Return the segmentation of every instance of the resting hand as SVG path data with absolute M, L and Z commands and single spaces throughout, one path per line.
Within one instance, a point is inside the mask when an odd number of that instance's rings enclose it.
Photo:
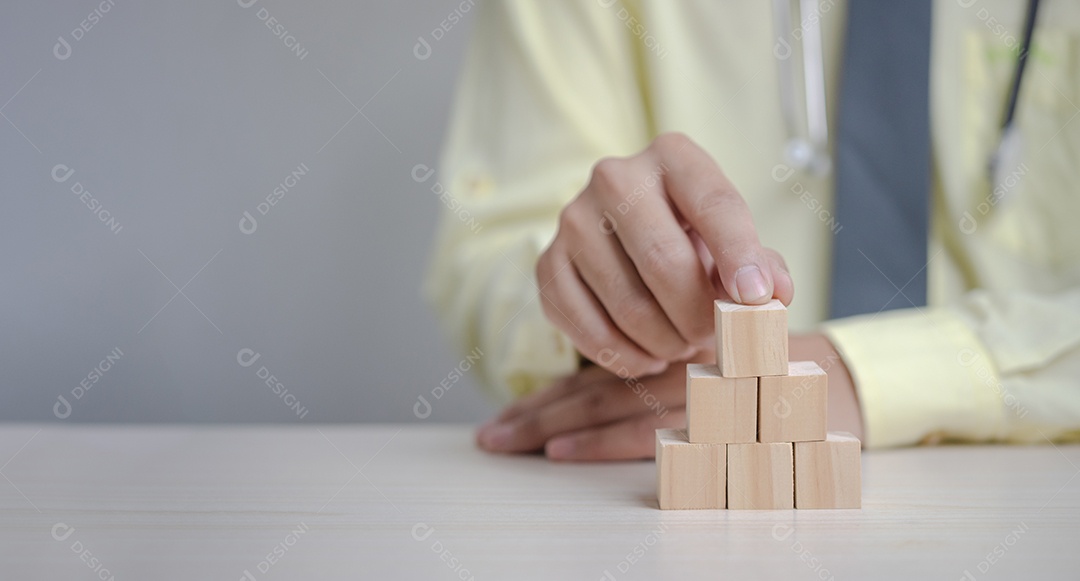
M 509 453 L 543 450 L 552 460 L 616 460 L 652 458 L 655 452 L 655 429 L 665 427 L 686 427 L 685 403 L 686 391 L 685 365 L 673 365 L 658 375 L 638 379 L 621 377 L 598 367 L 591 366 L 510 405 L 477 432 L 477 443 L 487 451 Z M 790 359 L 816 361 L 828 374 L 828 429 L 850 432 L 861 438 L 862 430 L 858 402 L 848 370 L 828 339 L 819 334 L 791 336 L 789 345 Z

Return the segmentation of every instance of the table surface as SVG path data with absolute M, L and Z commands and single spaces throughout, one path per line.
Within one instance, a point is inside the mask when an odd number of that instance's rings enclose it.
M 996 447 L 956 446 L 865 452 L 863 459 L 864 509 L 835 511 L 659 511 L 655 499 L 655 466 L 650 462 L 555 464 L 537 456 L 491 456 L 474 449 L 471 427 L 456 425 L 193 426 L 0 424 L 0 577 L 7 579 L 475 579 L 555 578 L 562 579 L 748 578 L 753 579 L 1080 578 L 1080 446 Z

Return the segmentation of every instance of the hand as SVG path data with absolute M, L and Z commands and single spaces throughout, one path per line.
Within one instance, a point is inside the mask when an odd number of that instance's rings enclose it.
M 660 375 L 638 379 L 631 377 L 624 379 L 600 367 L 591 366 L 557 382 L 548 388 L 519 399 L 478 431 L 477 444 L 489 452 L 530 452 L 542 449 L 552 460 L 605 460 L 651 458 L 654 454 L 656 427 L 685 427 L 685 369 L 674 365 Z
M 761 304 L 775 297 L 788 305 L 793 296 L 793 284 L 781 255 L 760 245 L 747 204 L 709 155 L 687 137 L 675 133 L 658 136 L 647 149 L 629 158 L 606 158 L 595 164 L 589 184 L 560 214 L 558 234 L 539 259 L 536 270 L 545 317 L 569 336 L 580 353 L 610 371 L 635 377 L 662 373 L 670 363 L 705 355 L 713 348 L 713 300 L 721 297 L 747 304 Z
M 674 365 L 661 374 L 638 379 L 622 378 L 599 367 L 589 367 L 558 382 L 546 389 L 522 398 L 505 409 L 477 432 L 477 445 L 490 452 L 530 452 L 542 449 L 552 460 L 618 460 L 652 458 L 655 452 L 655 429 L 663 427 L 685 427 L 686 419 L 685 407 L 686 383 L 684 365 Z M 827 338 L 819 334 L 791 336 L 789 346 L 791 360 L 814 360 L 828 373 L 828 430 L 847 431 L 862 437 L 861 415 L 852 380 L 845 365 Z

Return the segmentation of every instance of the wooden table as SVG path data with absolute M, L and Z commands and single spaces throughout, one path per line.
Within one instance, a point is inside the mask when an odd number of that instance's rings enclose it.
M 1080 446 L 1000 447 L 944 447 L 872 452 L 864 454 L 864 509 L 843 511 L 660 511 L 655 507 L 655 466 L 650 462 L 575 465 L 550 463 L 542 458 L 489 456 L 474 449 L 471 427 L 450 425 L 246 426 L 43 425 L 0 424 L 0 578 L 5 579 L 585 579 L 903 579 L 1080 579 Z

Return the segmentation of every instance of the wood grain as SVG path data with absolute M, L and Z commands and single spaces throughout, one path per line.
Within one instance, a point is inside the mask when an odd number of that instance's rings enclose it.
M 794 509 L 792 443 L 752 443 L 750 444 L 728 444 L 728 509 Z
M 726 488 L 725 484 L 726 448 L 725 444 L 697 444 L 688 442 L 685 430 L 673 429 L 657 429 L 656 434 L 657 495 L 659 508 L 666 510 L 701 509 L 721 509 L 726 507 Z
M 827 427 L 827 373 L 816 363 L 809 360 L 789 363 L 789 375 L 761 377 L 759 383 L 759 394 L 758 441 L 763 442 L 782 442 L 821 441 L 825 439 Z
M 726 378 L 721 376 L 718 368 L 714 365 L 690 364 L 686 367 L 687 381 L 687 430 L 688 440 L 693 443 L 727 443 L 754 442 L 757 438 L 758 395 L 758 378 Z
M 753 377 L 773 375 L 786 375 L 788 371 L 788 343 L 787 308 L 778 300 L 774 299 L 763 305 L 744 305 L 722 300 L 715 300 L 714 307 L 717 359 L 717 364 L 723 377 Z
M 861 442 L 854 436 L 845 432 L 830 432 L 824 442 L 798 442 L 794 444 L 795 480 L 795 507 L 801 509 L 860 508 L 861 504 Z

